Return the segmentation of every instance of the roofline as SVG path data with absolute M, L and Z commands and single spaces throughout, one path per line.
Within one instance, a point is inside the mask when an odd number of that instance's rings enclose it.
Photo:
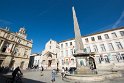
M 103 33 L 112 31 L 122 29 L 124 29 L 124 25 L 123 27 L 114 28 L 102 31 L 90 34 L 85 36 L 81 36 L 81 38 L 94 35 Z M 75 38 L 71 38 L 71 39 L 64 40 L 59 42 L 60 43 L 72 40 L 76 39 Z
M 25 39 L 17 35 L 16 32 L 12 32 L 6 29 L 0 28 L 0 30 L 4 31 L 10 34 L 15 35 L 15 36 L 21 38 L 19 39 L 26 40 L 28 42 L 32 43 L 33 45 L 33 42 L 29 41 L 31 40 Z
M 114 28 L 102 31 L 94 33 L 84 36 L 81 37 L 84 37 L 90 36 L 103 33 L 112 31 L 122 29 L 124 29 L 124 25 L 123 27 Z

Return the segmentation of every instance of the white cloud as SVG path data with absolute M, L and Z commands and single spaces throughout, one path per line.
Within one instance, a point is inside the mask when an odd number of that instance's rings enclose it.
M 11 22 L 6 20 L 0 19 L 0 24 L 9 25 L 13 23 Z
M 112 28 L 117 28 L 119 24 L 123 21 L 124 15 L 124 10 L 119 18 L 115 23 Z

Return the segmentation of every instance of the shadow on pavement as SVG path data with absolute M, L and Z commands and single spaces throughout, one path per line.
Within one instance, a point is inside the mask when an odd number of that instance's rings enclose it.
M 24 83 L 47 83 L 45 82 L 39 81 L 30 79 L 24 78 L 23 79 Z
M 12 83 L 12 76 L 10 75 L 0 75 L 0 83 Z M 47 83 L 45 82 L 39 81 L 30 79 L 24 78 L 22 78 L 22 83 Z M 13 82 L 16 83 L 21 83 L 19 81 L 15 81 L 17 82 Z

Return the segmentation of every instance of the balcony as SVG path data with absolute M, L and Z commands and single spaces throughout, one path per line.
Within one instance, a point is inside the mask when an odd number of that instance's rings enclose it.
M 11 54 L 12 53 L 2 52 L 0 50 L 0 55 L 10 56 Z

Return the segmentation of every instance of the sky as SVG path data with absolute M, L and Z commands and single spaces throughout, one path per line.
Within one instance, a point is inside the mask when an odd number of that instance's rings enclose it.
M 27 35 L 27 39 L 30 40 L 32 39 L 33 40 L 33 44 L 32 53 L 39 53 L 45 48 L 45 44 L 51 39 L 55 40 L 58 42 L 72 38 L 74 38 L 74 30 L 72 12 L 72 6 L 76 7 L 75 8 L 76 14 L 78 21 L 81 33 L 82 36 L 101 31 L 119 27 L 124 26 L 124 0 L 0 0 L 0 27 L 3 28 L 8 27 L 12 32 L 16 32 L 18 31 L 20 27 L 25 27 Z

